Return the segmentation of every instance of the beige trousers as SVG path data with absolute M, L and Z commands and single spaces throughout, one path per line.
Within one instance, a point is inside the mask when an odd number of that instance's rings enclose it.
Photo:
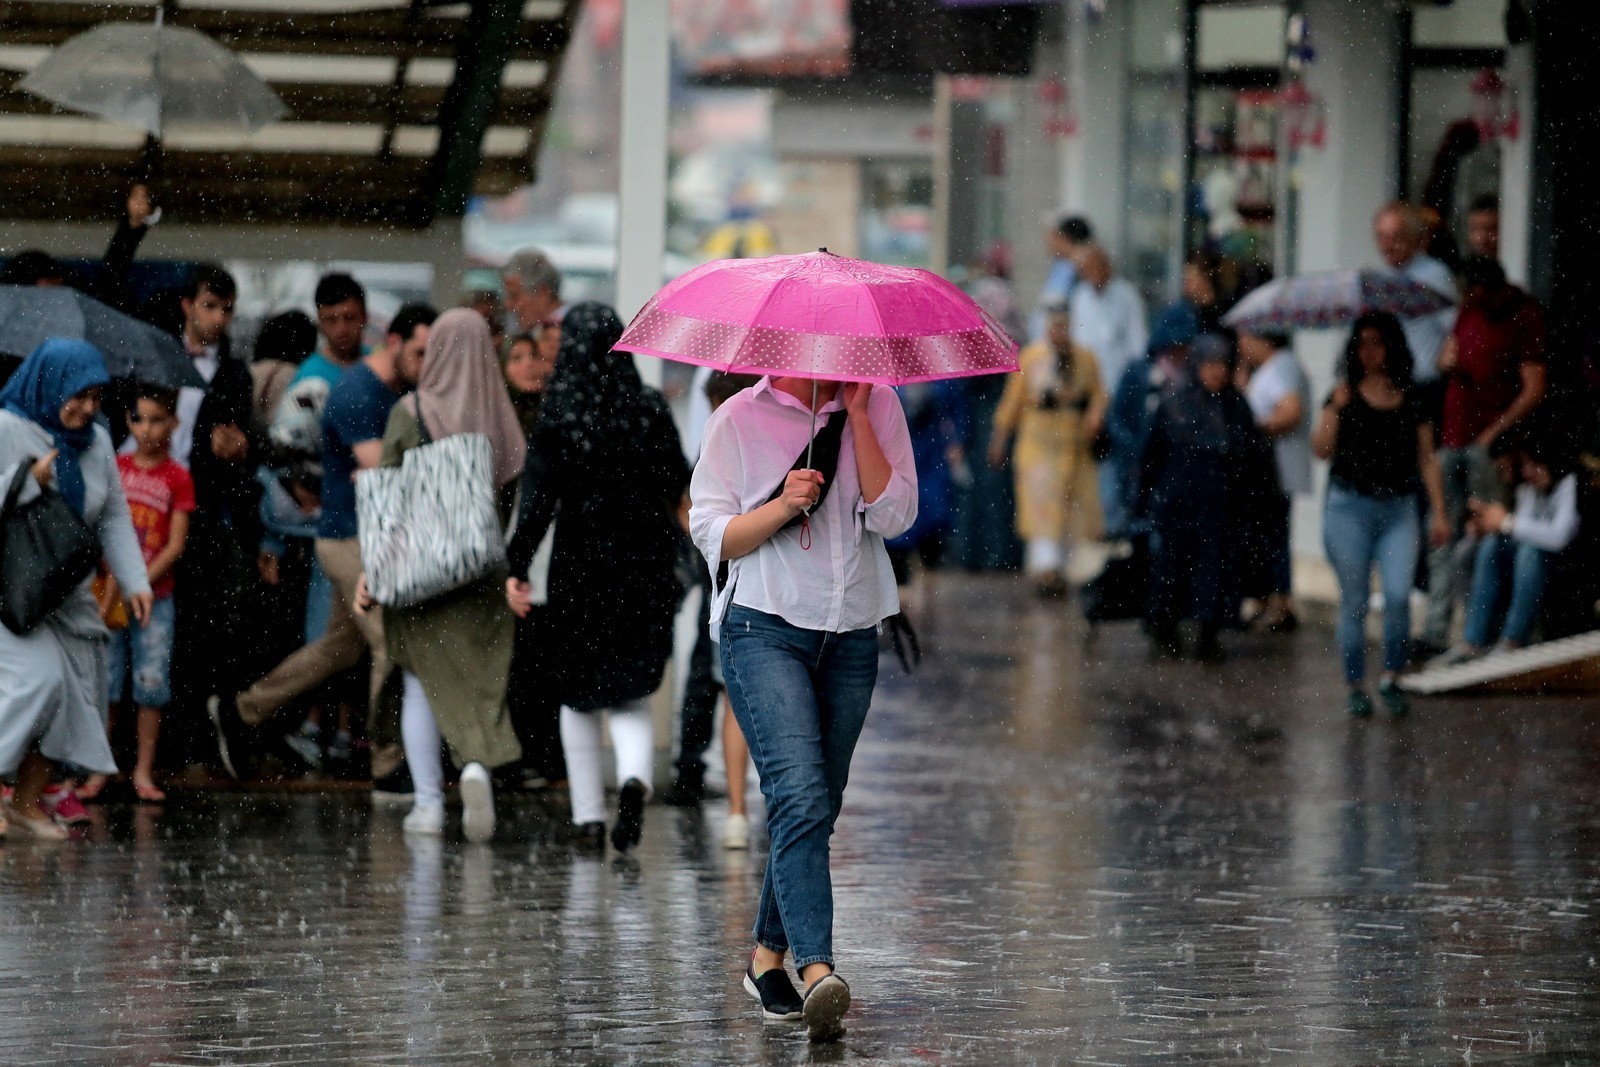
M 353 609 L 362 566 L 357 539 L 318 539 L 315 544 L 317 556 L 334 589 L 327 629 L 321 637 L 290 655 L 269 673 L 237 696 L 237 707 L 242 721 L 255 726 L 269 719 L 283 707 L 336 674 L 357 665 L 364 650 L 371 650 L 372 662 L 369 693 L 368 736 L 375 755 L 381 746 L 398 742 L 398 724 L 380 713 L 382 689 L 391 669 L 382 624 L 381 609 L 375 608 L 360 616 Z

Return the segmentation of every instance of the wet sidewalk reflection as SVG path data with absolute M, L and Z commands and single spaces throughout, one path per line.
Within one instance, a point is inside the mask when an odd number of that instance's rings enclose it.
M 564 847 L 539 801 L 516 803 L 492 846 L 402 838 L 399 812 L 371 810 L 358 795 L 187 795 L 160 807 L 106 807 L 85 840 L 52 847 L 13 841 L 0 850 L 0 1061 L 7 1064 L 634 1063 L 723 1064 L 1576 1063 L 1599 1062 L 1600 731 L 1594 699 L 1501 697 L 1419 701 L 1409 722 L 1346 719 L 1330 635 L 1311 628 L 1290 638 L 1236 637 L 1226 666 L 1150 662 L 1131 628 L 1106 627 L 1091 644 L 1069 605 L 1033 603 L 1017 582 L 949 577 L 921 626 L 927 661 L 909 680 L 888 658 L 834 844 L 840 965 L 857 998 L 842 1045 L 810 1048 L 801 1028 L 763 1023 L 737 983 L 765 852 L 725 853 L 717 801 L 697 813 L 652 807 L 637 857 L 600 859 Z

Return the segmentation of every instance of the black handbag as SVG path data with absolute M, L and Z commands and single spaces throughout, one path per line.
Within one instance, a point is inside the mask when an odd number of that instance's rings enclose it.
M 0 509 L 0 623 L 17 636 L 26 635 L 59 608 L 95 567 L 102 553 L 96 535 L 60 494 L 47 488 L 30 503 L 17 503 L 34 461 L 31 457 L 19 464 Z

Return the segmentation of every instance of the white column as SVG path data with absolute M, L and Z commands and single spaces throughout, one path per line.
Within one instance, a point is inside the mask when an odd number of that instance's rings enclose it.
M 665 249 L 670 78 L 669 0 L 624 0 L 623 15 L 617 311 L 626 323 L 661 286 L 661 266 Z M 639 358 L 639 371 L 649 384 L 660 385 L 661 369 L 657 359 Z
M 1130 58 L 1128 51 L 1128 4 L 1108 3 L 1103 14 L 1094 18 L 1083 3 L 1070 4 L 1064 50 L 1067 84 L 1078 122 L 1078 133 L 1061 141 L 1061 175 L 1060 204 L 1065 211 L 1083 215 L 1093 227 L 1098 241 L 1118 260 L 1125 250 L 1126 191 L 1126 88 Z
M 1517 140 L 1501 140 L 1501 168 L 1500 257 L 1510 280 L 1526 287 L 1529 272 L 1531 211 L 1534 193 L 1533 155 L 1532 146 L 1536 102 L 1532 45 L 1523 44 L 1509 48 L 1504 78 L 1517 94 L 1516 105 L 1520 111 L 1521 129 Z

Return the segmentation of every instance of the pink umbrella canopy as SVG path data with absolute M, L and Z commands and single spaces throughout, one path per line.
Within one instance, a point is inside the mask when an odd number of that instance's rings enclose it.
M 628 327 L 616 349 L 740 373 L 866 382 L 894 385 L 1018 370 L 1018 347 L 1001 326 L 955 285 L 926 270 L 880 265 L 819 251 L 815 253 L 707 262 L 660 289 Z

